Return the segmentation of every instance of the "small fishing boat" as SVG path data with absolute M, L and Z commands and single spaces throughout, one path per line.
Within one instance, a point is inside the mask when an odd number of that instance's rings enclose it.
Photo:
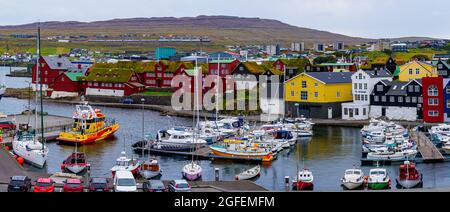
M 397 183 L 398 187 L 408 189 L 417 187 L 421 185 L 422 181 L 422 175 L 417 169 L 415 164 L 405 160 L 404 164 L 400 165 L 399 170 L 399 175 L 397 179 Z
M 83 153 L 78 152 L 74 152 L 65 160 L 63 162 L 61 166 L 61 171 L 69 171 L 75 174 L 78 174 L 82 172 L 87 169 L 90 165 L 87 163 L 85 154 Z
M 61 132 L 58 137 L 57 140 L 62 143 L 76 144 L 84 145 L 93 143 L 107 139 L 113 136 L 116 131 L 120 128 L 119 124 L 112 120 L 107 120 L 105 115 L 98 109 L 94 110 L 87 102 L 85 104 L 76 106 L 76 111 L 73 116 L 74 122 L 73 128 L 67 132 Z
M 364 185 L 365 180 L 363 171 L 361 169 L 357 169 L 353 168 L 355 169 L 350 169 L 346 170 L 344 176 L 341 180 L 342 185 L 345 189 L 350 190 L 354 190 L 360 188 Z
M 390 189 L 391 184 L 391 180 L 386 169 L 380 168 L 374 168 L 376 169 L 371 169 L 370 172 L 368 182 L 368 188 L 373 190 L 377 190 Z
M 157 160 L 156 159 L 152 159 L 141 164 L 139 171 L 139 174 L 146 179 L 151 179 L 161 175 L 161 168 Z
M 223 144 L 219 144 L 213 145 L 209 147 L 212 151 L 214 155 L 223 157 L 236 158 L 245 159 L 260 160 L 263 162 L 270 162 L 274 160 L 272 149 L 261 148 L 258 144 L 254 143 L 255 144 L 246 144 L 245 142 L 238 140 L 224 140 Z
M 235 179 L 238 180 L 249 180 L 258 177 L 260 174 L 260 167 L 259 165 L 255 167 L 254 167 L 243 172 L 237 175 L 236 175 Z
M 313 183 L 314 179 L 313 174 L 312 172 L 306 169 L 302 169 L 304 170 L 298 172 L 298 174 L 296 178 L 293 182 L 293 189 L 296 190 L 313 190 L 314 185 Z
M 377 152 L 369 152 L 367 155 L 367 159 L 375 161 L 397 161 L 414 160 L 418 152 L 417 150 L 411 149 L 406 149 L 402 150 L 381 150 Z
M 140 163 L 138 161 L 134 160 L 131 159 L 126 156 L 126 152 L 122 150 L 121 155 L 116 161 L 116 164 L 111 169 L 113 177 L 117 171 L 129 171 L 134 174 L 133 175 L 137 176 L 139 172 Z

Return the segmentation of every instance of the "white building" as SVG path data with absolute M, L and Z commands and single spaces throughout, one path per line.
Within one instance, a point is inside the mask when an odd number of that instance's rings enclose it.
M 352 86 L 353 102 L 349 103 L 342 103 L 342 119 L 347 120 L 364 120 L 369 119 L 370 109 L 370 94 L 372 93 L 375 84 L 382 80 L 387 80 L 392 81 L 392 75 L 388 71 L 384 70 L 375 70 L 371 71 L 359 70 L 352 75 Z
M 299 52 L 303 52 L 305 49 L 305 43 L 303 42 L 299 43 L 291 43 L 291 51 Z

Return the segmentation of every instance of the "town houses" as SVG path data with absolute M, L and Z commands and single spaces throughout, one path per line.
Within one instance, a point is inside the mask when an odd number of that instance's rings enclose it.
M 372 93 L 375 84 L 383 80 L 392 81 L 392 74 L 386 69 L 382 69 L 378 70 L 376 69 L 371 71 L 365 70 L 360 70 L 356 72 L 352 76 L 352 85 L 353 103 L 342 103 L 342 119 L 349 120 L 365 120 L 369 118 L 370 104 L 370 97 Z
M 260 76 L 266 76 L 268 80 L 263 86 L 268 86 L 268 93 L 259 96 L 263 113 L 284 114 L 289 117 L 298 117 L 303 116 L 311 118 L 356 120 L 367 120 L 373 118 L 381 118 L 411 121 L 420 120 L 433 123 L 450 122 L 450 65 L 442 59 L 430 61 L 413 57 L 409 61 L 391 57 L 367 61 L 363 64 L 345 60 L 315 64 L 311 58 L 278 58 L 260 61 L 256 60 L 246 60 L 227 53 L 213 53 L 218 58 L 210 57 L 205 61 L 196 61 L 202 76 L 218 76 L 223 82 L 223 92 L 246 89 L 257 89 Z M 196 62 L 191 60 L 179 61 L 162 60 L 97 62 L 93 64 L 71 61 L 61 56 L 46 56 L 40 58 L 39 62 L 42 73 L 42 83 L 47 95 L 52 98 L 87 96 L 104 96 L 125 97 L 155 89 L 168 89 L 173 92 L 181 87 L 172 85 L 173 78 L 180 75 L 186 76 L 191 80 L 190 89 L 194 93 L 193 79 Z M 271 88 L 275 86 L 279 89 L 278 98 L 274 101 L 269 99 L 273 94 Z M 279 81 L 271 83 L 270 76 L 279 76 Z M 33 83 L 36 83 L 36 66 L 33 66 Z M 213 87 L 202 86 L 203 94 Z M 277 105 L 280 110 L 270 110 L 272 105 Z M 235 80 L 230 83 L 226 78 L 231 76 Z
M 287 106 L 287 116 L 303 116 L 313 118 L 322 118 L 326 119 L 339 118 L 341 117 L 341 103 L 352 101 L 352 81 L 351 76 L 354 74 L 351 72 L 305 72 L 285 82 L 285 98 Z

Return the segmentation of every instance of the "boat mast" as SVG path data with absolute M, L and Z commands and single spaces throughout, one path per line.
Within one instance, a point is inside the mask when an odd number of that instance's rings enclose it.
M 40 73 L 40 104 L 41 128 L 41 134 L 42 150 L 44 150 L 45 146 L 44 128 L 44 124 L 43 113 L 44 113 L 43 106 L 43 83 L 42 85 L 43 79 L 43 75 L 44 74 Z M 38 26 L 38 55 L 40 59 L 40 51 L 41 47 L 40 38 L 41 40 L 40 33 L 40 23 Z
M 217 74 L 216 91 L 216 116 L 215 118 L 216 124 L 217 126 L 218 118 L 219 102 L 219 87 L 217 87 L 221 84 L 219 83 L 220 79 L 220 53 L 218 53 L 218 60 L 217 67 L 218 65 Z
M 39 79 L 40 71 L 40 37 L 39 39 L 40 33 L 40 24 L 38 21 L 38 32 L 36 44 L 37 54 L 36 68 L 35 83 L 35 108 L 34 110 L 35 114 L 34 131 L 35 129 L 34 143 L 36 143 L 37 137 L 36 132 L 37 134 L 38 124 L 38 113 L 37 115 L 38 109 L 38 85 L 40 82 L 40 77 Z

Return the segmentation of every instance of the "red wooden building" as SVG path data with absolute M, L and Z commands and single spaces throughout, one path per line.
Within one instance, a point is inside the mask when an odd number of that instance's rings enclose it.
M 423 118 L 424 122 L 433 123 L 440 123 L 444 122 L 444 104 L 443 90 L 444 86 L 443 85 L 443 77 L 426 77 L 422 79 L 422 83 L 423 89 L 422 88 L 423 102 Z
M 87 76 L 80 78 L 80 91 L 86 95 L 99 96 L 129 96 L 135 93 L 144 92 L 146 87 L 140 82 L 140 76 L 130 68 L 123 67 L 123 66 L 115 64 L 95 64 L 88 72 Z
M 218 60 L 213 60 L 208 63 L 208 68 L 210 76 L 211 75 L 215 75 L 219 74 L 220 77 L 226 77 L 227 75 L 231 75 L 233 74 L 233 70 L 240 64 L 240 61 L 238 60 L 224 60 L 216 61 Z M 220 69 L 219 70 L 218 65 L 220 65 Z
M 148 70 L 144 70 L 144 75 L 143 82 L 146 86 L 160 88 L 171 88 L 171 84 L 173 77 L 187 69 L 193 69 L 193 64 L 189 62 L 183 62 L 163 61 L 159 61 L 154 63 L 154 67 L 148 67 Z
M 62 74 L 62 73 L 66 72 L 70 69 L 74 69 L 75 68 L 71 62 L 66 58 L 61 56 L 42 56 L 39 60 L 40 68 L 40 72 L 42 75 L 42 82 L 41 82 L 44 90 L 48 89 L 50 84 L 53 84 L 56 78 Z M 33 66 L 32 71 L 32 83 L 36 85 L 36 70 L 37 66 Z

